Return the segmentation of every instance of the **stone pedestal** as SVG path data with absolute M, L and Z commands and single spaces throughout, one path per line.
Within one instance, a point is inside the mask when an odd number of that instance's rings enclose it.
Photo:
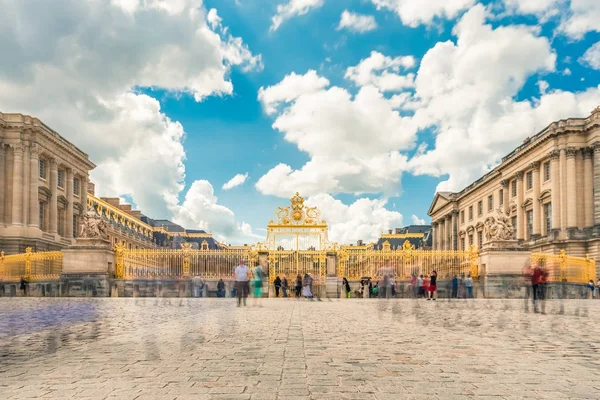
M 523 278 L 522 273 L 524 266 L 529 265 L 531 251 L 518 250 L 518 246 L 510 248 L 484 247 L 480 254 L 479 281 L 479 292 L 487 298 L 493 298 L 522 297 L 521 291 L 522 291 Z
M 338 298 L 339 294 L 338 293 L 338 277 L 336 276 L 327 276 L 326 278 L 325 293 L 327 298 Z
M 61 275 L 61 282 L 64 296 L 79 296 L 102 297 L 110 296 L 112 292 L 118 293 L 118 290 L 113 290 L 110 286 L 109 278 L 114 274 L 114 253 L 110 248 L 110 242 L 99 239 L 80 238 L 76 240 L 76 244 L 67 248 L 63 249 L 63 271 Z

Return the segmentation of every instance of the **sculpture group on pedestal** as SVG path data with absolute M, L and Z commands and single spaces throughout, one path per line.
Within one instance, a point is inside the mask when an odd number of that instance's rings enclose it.
M 104 219 L 92 208 L 88 208 L 88 211 L 84 214 L 82 218 L 81 231 L 79 237 L 82 238 L 94 239 L 109 240 L 108 231 L 108 225 Z
M 486 219 L 484 224 L 486 240 L 489 241 L 503 241 L 514 240 L 514 232 L 512 224 L 509 217 L 508 217 L 501 208 L 497 209 L 497 213 L 496 217 L 491 216 Z

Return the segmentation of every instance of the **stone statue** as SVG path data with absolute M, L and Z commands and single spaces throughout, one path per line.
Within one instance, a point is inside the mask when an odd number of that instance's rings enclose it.
M 91 238 L 105 240 L 109 240 L 108 231 L 108 225 L 106 222 L 93 208 L 89 208 L 87 212 L 83 215 L 80 235 L 80 238 Z
M 496 218 L 492 216 L 487 218 L 484 224 L 485 228 L 486 241 L 499 240 L 514 240 L 513 226 L 508 216 L 499 208 L 497 212 Z

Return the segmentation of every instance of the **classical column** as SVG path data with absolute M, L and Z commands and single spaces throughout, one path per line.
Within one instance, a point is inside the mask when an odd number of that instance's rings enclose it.
M 446 243 L 445 242 L 445 229 L 446 231 L 445 217 L 442 217 L 440 221 L 441 225 L 440 234 L 440 248 L 441 250 L 445 250 Z
M 446 214 L 445 219 L 445 231 L 446 236 L 445 237 L 445 241 L 446 245 L 445 246 L 445 250 L 450 250 L 451 248 L 451 229 L 452 231 L 451 222 L 451 216 Z
M 510 200 L 510 184 L 509 186 L 510 181 L 507 179 L 501 181 L 501 184 L 503 196 L 503 204 L 502 208 L 504 213 L 509 216 L 509 212 L 510 206 L 509 204 Z
M 524 192 L 524 187 L 523 172 L 519 171 L 516 176 L 517 178 L 517 240 L 524 240 L 524 210 L 522 206 L 523 202 Z
M 573 147 L 566 148 L 566 159 L 567 157 L 566 166 L 566 184 L 567 212 L 567 229 L 576 228 L 577 226 L 577 198 L 576 175 L 576 162 L 575 158 L 577 154 L 577 149 Z
M 50 224 L 49 225 L 49 233 L 53 234 L 57 233 L 57 216 L 58 212 L 57 197 L 57 182 L 58 172 L 57 167 L 58 167 L 56 159 L 50 159 L 50 167 L 49 186 L 51 193 L 51 197 L 49 207 Z
M 85 212 L 87 210 L 88 204 L 87 206 L 88 190 L 88 176 L 87 174 L 79 180 L 82 187 L 81 189 L 82 189 L 80 194 L 81 204 Z
M 6 167 L 6 152 L 4 144 L 0 142 L 0 225 L 6 222 L 4 215 L 5 196 L 7 192 L 7 187 L 5 186 L 6 180 L 5 181 Z
M 23 180 L 22 193 L 22 215 L 21 220 L 23 226 L 28 226 L 29 222 L 29 202 L 30 192 L 29 187 L 31 179 L 30 178 L 30 146 L 29 142 L 24 148 L 23 159 Z
M 592 228 L 594 224 L 594 177 L 592 156 L 594 156 L 592 148 L 582 148 L 583 158 L 584 200 L 584 228 Z
M 39 228 L 39 197 L 38 193 L 39 181 L 39 147 L 35 144 L 30 145 L 30 169 L 29 198 L 29 218 L 28 222 L 31 227 Z
M 23 144 L 11 145 L 13 152 L 13 174 L 12 178 L 13 182 L 12 203 L 12 225 L 22 225 L 23 195 Z
M 432 224 L 432 234 L 431 232 L 432 238 L 432 250 L 437 250 L 436 245 L 436 228 L 437 224 L 438 223 L 434 222 Z
M 458 210 L 453 210 L 451 216 L 451 243 L 450 250 L 458 250 L 457 237 L 458 215 Z
M 65 227 L 65 237 L 69 239 L 73 239 L 73 175 L 71 169 L 65 169 L 66 180 L 66 184 L 65 186 L 67 202 L 66 216 Z
M 539 199 L 540 195 L 540 175 L 539 173 L 540 165 L 539 161 L 535 161 L 530 164 L 530 168 L 532 169 L 533 201 L 533 232 L 530 233 L 530 236 L 539 237 L 541 233 L 540 228 L 541 228 L 540 221 L 540 203 Z
M 550 152 L 551 162 L 551 207 L 552 211 L 551 222 L 551 226 L 552 230 L 561 230 L 561 208 L 560 187 L 561 189 L 560 180 L 560 150 L 557 149 Z
M 594 211 L 594 225 L 600 226 L 600 142 L 593 142 L 593 175 L 594 183 L 593 181 Z

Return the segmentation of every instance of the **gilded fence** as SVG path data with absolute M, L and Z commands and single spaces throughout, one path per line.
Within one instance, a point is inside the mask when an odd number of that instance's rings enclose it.
M 192 249 L 190 244 L 184 244 L 182 249 L 127 249 L 122 245 L 117 245 L 115 249 L 116 267 L 115 274 L 117 278 L 134 279 L 173 279 L 193 277 L 200 277 L 204 279 L 231 279 L 236 266 L 243 260 L 249 265 L 254 256 L 247 249 L 218 249 L 214 250 L 208 249 Z
M 373 279 L 379 279 L 385 274 L 394 276 L 397 281 L 410 279 L 412 275 L 429 275 L 433 270 L 437 272 L 439 279 L 447 279 L 452 277 L 470 274 L 477 279 L 478 271 L 479 251 L 473 246 L 467 251 L 443 251 L 415 250 L 407 240 L 401 249 L 391 249 L 389 245 L 384 244 L 383 249 L 357 248 L 347 247 L 338 252 L 338 269 L 337 274 L 351 280 L 358 280 L 364 277 L 369 277 Z
M 28 247 L 25 253 L 10 255 L 4 255 L 4 251 L 0 253 L 0 279 L 3 281 L 18 281 L 22 277 L 27 280 L 59 280 L 62 270 L 63 255 L 61 251 L 39 252 L 34 252 Z
M 596 281 L 596 264 L 595 260 L 590 259 L 588 254 L 585 258 L 579 257 L 575 257 L 567 255 L 565 250 L 561 250 L 560 254 L 531 253 L 531 267 L 539 266 L 544 268 L 548 273 L 548 282 L 588 283 L 590 279 Z

